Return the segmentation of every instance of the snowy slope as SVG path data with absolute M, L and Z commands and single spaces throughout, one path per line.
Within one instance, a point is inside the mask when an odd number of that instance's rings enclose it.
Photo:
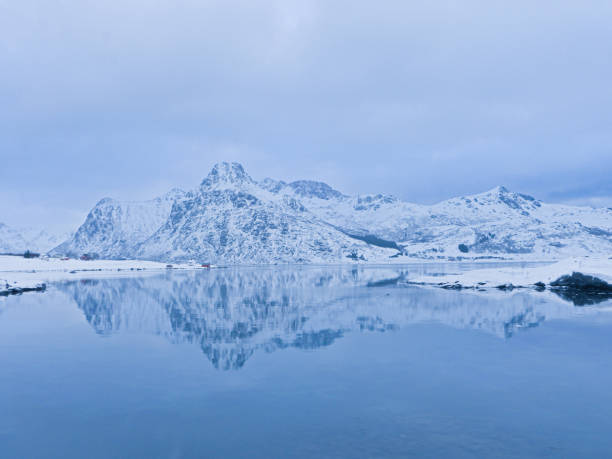
M 70 234 L 52 234 L 45 230 L 30 228 L 22 228 L 18 229 L 12 228 L 0 222 L 0 253 L 22 253 L 28 250 L 43 253 L 50 250 L 69 238 Z
M 220 163 L 214 167 L 198 188 L 187 193 L 176 191 L 151 201 L 127 203 L 106 199 L 97 204 L 73 238 L 52 252 L 58 254 L 94 252 L 105 258 L 135 257 L 144 259 L 173 260 L 197 259 L 221 263 L 286 263 L 345 262 L 353 255 L 363 260 L 379 262 L 419 260 L 497 259 L 554 260 L 571 256 L 604 255 L 612 253 L 612 210 L 547 204 L 528 196 L 499 187 L 477 195 L 455 198 L 430 206 L 407 203 L 388 195 L 348 196 L 321 182 L 302 180 L 290 183 L 272 179 L 255 182 L 238 163 Z
M 175 201 L 184 197 L 185 193 L 179 189 L 174 189 L 162 196 L 149 201 L 139 202 L 122 202 L 109 198 L 105 198 L 98 202 L 88 215 L 84 224 L 80 227 L 72 238 L 51 251 L 51 255 L 66 255 L 77 256 L 85 253 L 96 254 L 103 258 L 119 258 L 131 256 L 135 246 L 151 236 L 167 219 Z
M 17 230 L 13 229 L 2 223 L 0 223 L 0 253 L 15 253 L 24 251 L 27 243 L 22 235 Z
M 402 248 L 405 255 L 429 259 L 492 257 L 531 259 L 557 259 L 573 256 L 612 253 L 612 210 L 547 204 L 527 195 L 511 192 L 502 186 L 481 194 L 451 199 L 431 206 L 410 204 L 387 195 L 375 195 L 348 197 L 339 193 L 322 198 L 313 193 L 302 197 L 302 201 L 307 208 L 324 220 L 353 235 L 372 235 L 383 240 L 392 241 Z M 296 195 L 291 185 L 279 182 L 274 191 L 279 194 Z M 266 183 L 272 183 L 272 179 L 266 179 Z
M 418 217 L 426 213 L 426 206 L 422 206 L 403 202 L 392 196 L 379 194 L 352 197 L 344 195 L 321 182 L 305 181 L 288 183 L 278 182 L 272 189 L 275 193 L 288 195 L 300 200 L 305 207 L 325 221 L 330 223 L 341 229 L 348 234 L 359 236 L 374 235 L 382 239 L 392 241 L 402 241 L 416 229 Z M 265 179 L 262 183 L 268 185 L 276 182 L 270 179 Z
M 609 253 L 612 249 L 612 211 L 608 209 L 596 209 L 546 204 L 527 195 L 512 192 L 501 186 L 487 192 L 471 196 L 452 199 L 432 206 L 419 225 L 422 229 L 418 238 L 412 237 L 405 240 L 407 251 L 424 254 L 434 254 L 436 249 L 448 256 L 470 256 L 494 255 L 517 256 L 521 258 L 558 259 L 567 257 Z M 464 244 L 464 253 L 459 248 L 459 244 Z

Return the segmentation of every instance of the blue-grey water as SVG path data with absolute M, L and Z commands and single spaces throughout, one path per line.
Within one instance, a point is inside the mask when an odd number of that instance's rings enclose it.
M 463 267 L 429 265 L 406 267 L 299 267 L 224 269 L 193 272 L 171 272 L 134 277 L 69 281 L 51 285 L 46 292 L 0 298 L 0 458 L 86 458 L 131 457 L 162 458 L 427 457 L 610 457 L 612 450 L 612 302 L 570 302 L 550 292 L 467 292 L 406 286 L 405 281 L 418 273 L 455 272 Z

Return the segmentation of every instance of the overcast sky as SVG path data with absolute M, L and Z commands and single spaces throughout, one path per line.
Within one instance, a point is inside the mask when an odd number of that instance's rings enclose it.
M 458 195 L 480 192 L 500 184 L 548 201 L 612 206 L 612 2 L 608 0 L 420 1 L 184 1 L 0 0 L 0 220 L 12 225 L 46 225 L 54 229 L 69 229 L 81 223 L 89 209 L 103 196 L 145 200 L 173 187 L 194 188 L 217 160 L 239 160 L 256 180 L 269 176 L 286 180 L 319 179 L 346 193 L 390 193 L 413 202 L 430 203 Z

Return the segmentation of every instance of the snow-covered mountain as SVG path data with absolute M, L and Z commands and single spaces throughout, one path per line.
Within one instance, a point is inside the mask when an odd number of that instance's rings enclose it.
M 529 196 L 498 187 L 482 194 L 452 199 L 430 206 L 407 203 L 388 195 L 348 196 L 321 182 L 303 180 L 289 183 L 268 178 L 256 183 L 238 163 L 218 163 L 197 188 L 187 193 L 176 190 L 152 201 L 127 203 L 104 199 L 97 204 L 72 239 L 54 250 L 55 254 L 94 252 L 104 257 L 130 257 L 164 260 L 180 260 L 193 259 L 235 264 L 341 262 L 353 259 L 372 261 L 407 261 L 414 258 L 443 260 L 493 258 L 516 259 L 555 259 L 571 256 L 612 253 L 612 210 L 547 204 Z
M 183 199 L 176 202 L 166 222 L 149 238 L 137 247 L 134 253 L 138 258 L 161 259 L 197 259 L 228 263 L 338 262 L 354 254 L 356 258 L 372 259 L 393 255 L 392 251 L 369 245 L 346 235 L 307 210 L 297 198 L 282 194 L 275 194 L 263 188 L 252 179 L 239 164 L 222 163 L 215 166 L 197 190 L 192 191 Z
M 21 229 L 12 228 L 5 224 L 0 222 L 0 253 L 22 253 L 27 250 L 44 253 L 50 250 L 71 237 L 71 234 L 52 234 L 45 230 L 30 228 L 19 228 Z
M 528 195 L 512 192 L 503 187 L 497 187 L 487 192 L 470 196 L 455 198 L 430 206 L 407 203 L 387 195 L 371 195 L 354 197 L 340 196 L 321 198 L 314 195 L 305 196 L 302 201 L 307 208 L 324 220 L 353 235 L 368 236 L 395 242 L 406 256 L 433 259 L 488 257 L 551 259 L 594 254 L 612 254 L 612 209 L 568 206 L 544 203 Z M 286 186 L 278 188 L 277 193 L 295 194 L 292 190 Z

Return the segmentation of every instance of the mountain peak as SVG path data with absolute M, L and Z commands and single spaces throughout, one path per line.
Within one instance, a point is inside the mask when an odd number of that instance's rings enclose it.
M 162 196 L 161 195 L 161 199 L 170 200 L 176 200 L 185 196 L 186 192 L 178 188 L 173 188 L 167 192 Z
M 527 201 L 538 201 L 534 197 L 527 194 L 510 191 L 509 189 L 504 186 L 498 186 L 484 194 L 497 195 L 495 196 L 511 195 L 514 197 L 519 197 Z
M 263 188 L 273 193 L 277 193 L 285 187 L 286 187 L 287 183 L 281 180 L 276 180 L 268 177 L 263 180 L 264 181 L 259 182 L 259 185 Z
M 108 197 L 104 197 L 98 201 L 94 207 L 98 207 L 110 204 L 116 201 L 112 198 Z
M 242 165 L 236 162 L 221 162 L 214 165 L 211 171 L 201 184 L 202 187 L 212 187 L 216 185 L 224 185 L 248 183 L 253 183 L 252 178 L 247 174 Z
M 480 194 L 487 195 L 499 195 L 503 194 L 510 193 L 510 192 L 507 187 L 506 187 L 502 185 L 498 185 L 490 190 Z

